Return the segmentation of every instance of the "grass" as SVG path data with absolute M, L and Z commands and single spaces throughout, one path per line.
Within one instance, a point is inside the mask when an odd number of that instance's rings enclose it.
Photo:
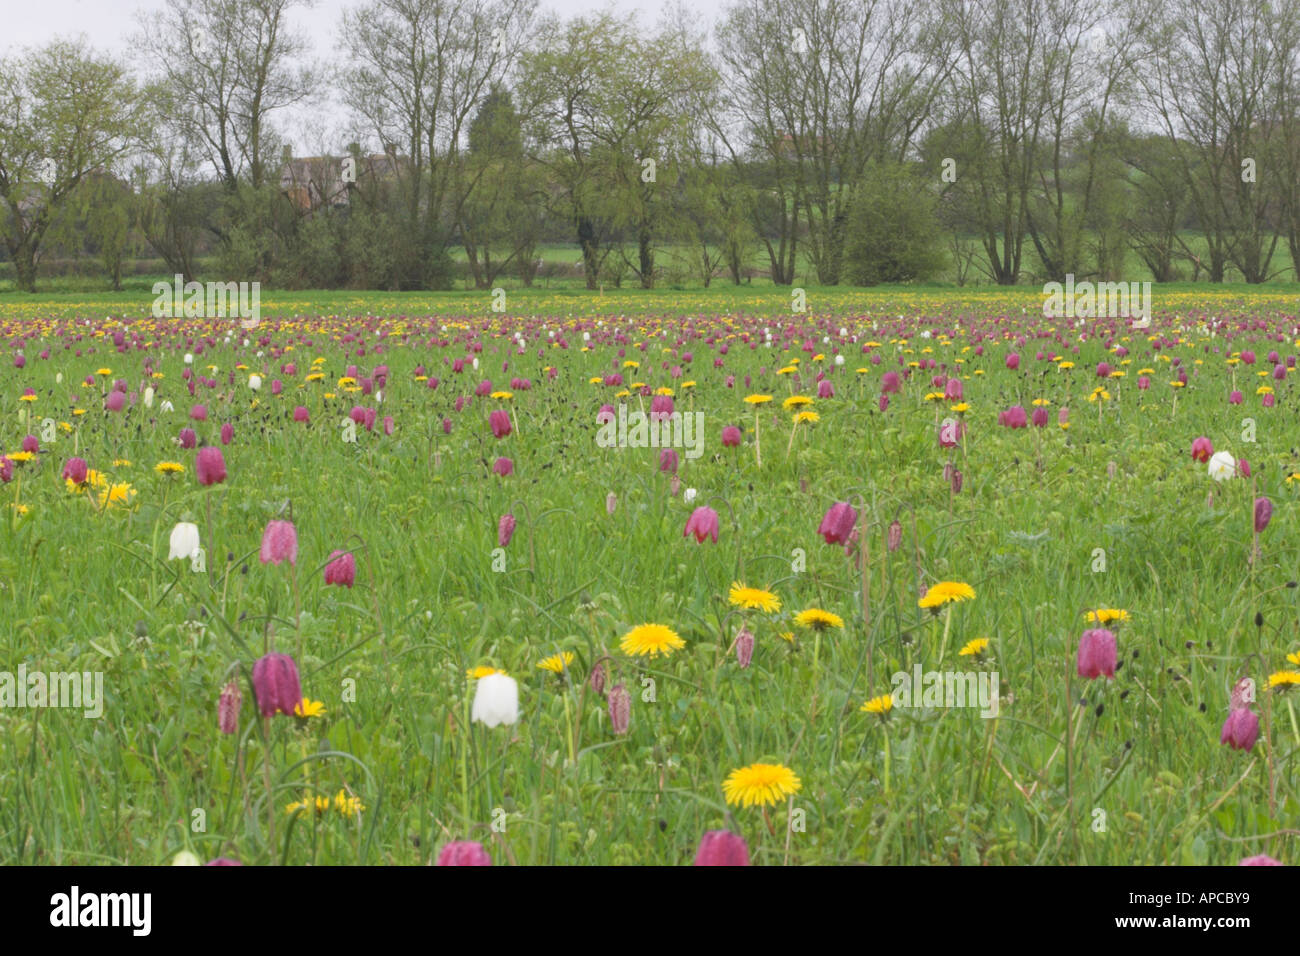
M 44 450 L 0 489 L 0 582 L 8 611 L 0 668 L 103 672 L 106 700 L 99 720 L 69 709 L 0 708 L 0 861 L 11 863 L 160 863 L 185 850 L 257 863 L 428 863 L 449 839 L 481 840 L 498 864 L 687 864 L 704 830 L 728 826 L 745 836 L 757 863 L 1027 864 L 1231 863 L 1259 852 L 1294 862 L 1298 733 L 1291 698 L 1263 688 L 1300 645 L 1298 510 L 1300 427 L 1294 381 L 1256 378 L 1270 349 L 1294 356 L 1297 289 L 1187 286 L 1158 289 L 1153 333 L 1183 340 L 1156 350 L 1138 333 L 1108 402 L 1089 401 L 1111 322 L 1075 329 L 1042 320 L 1037 289 L 810 290 L 811 316 L 790 316 L 785 290 L 562 295 L 544 290 L 511 294 L 511 314 L 492 315 L 486 294 L 267 293 L 256 332 L 203 321 L 132 324 L 148 347 L 116 352 L 107 315 L 141 315 L 149 306 L 139 295 L 0 296 L 6 342 L 25 329 L 25 367 L 0 370 L 6 449 L 36 434 Z M 673 388 L 678 410 L 704 413 L 704 454 L 680 458 L 677 494 L 655 448 L 600 449 L 594 412 L 619 390 L 587 381 L 614 372 Z M 887 722 L 858 708 L 914 668 L 997 671 L 1002 701 L 996 720 L 961 707 L 895 708 Z M 248 669 L 270 647 L 297 657 L 305 696 L 325 704 L 321 717 L 256 719 Z M 938 360 L 965 382 L 967 440 L 949 452 L 935 442 L 947 406 L 924 400 L 936 371 L 916 371 L 884 413 L 877 406 L 883 370 Z M 1085 610 L 1125 608 L 1115 680 L 1084 681 L 1074 670 Z M 727 806 L 721 784 L 733 768 L 780 762 L 800 776 L 801 790 L 767 810 Z M 501 667 L 520 682 L 520 723 L 491 729 L 468 721 L 474 665 Z M 1262 737 L 1250 753 L 1219 745 L 1231 684 L 1244 675 L 1258 682 Z M 192 452 L 173 443 L 187 424 L 209 445 L 223 422 L 234 425 L 224 484 L 199 487 Z M 866 569 L 815 532 L 834 502 L 853 501 L 871 547 Z M 74 454 L 137 493 L 129 505 L 102 509 L 59 477 Z M 620 636 L 645 621 L 672 626 L 687 645 L 666 659 L 631 659 L 618 650 Z M 620 737 L 586 678 L 601 658 L 633 695 L 630 732 Z M 1198 435 L 1249 460 L 1254 478 L 1214 483 L 1188 450 Z M 103 412 L 103 394 L 115 378 L 143 384 L 147 358 L 161 374 L 153 407 Z M 297 568 L 257 560 L 262 530 L 274 518 L 293 519 L 299 539 Z M 812 405 L 821 421 L 792 430 L 780 398 L 816 392 L 813 369 L 826 372 L 837 394 Z M 207 570 L 167 559 L 169 532 L 179 520 L 200 526 Z M 921 585 L 967 581 L 977 596 L 937 616 L 916 606 Z M 726 599 L 733 580 L 776 592 L 781 611 L 739 613 Z M 288 814 L 288 803 L 341 791 L 361 798 L 360 813 Z M 216 699 L 232 676 L 244 686 L 239 734 L 218 733 Z M 1049 399 L 1049 428 L 1002 429 L 998 411 Z M 321 569 L 336 548 L 356 553 L 356 586 L 326 587 Z M 341 391 L 339 378 L 387 364 L 384 398 Z M 793 627 L 793 614 L 816 606 L 842 616 L 846 627 L 819 635 Z M 682 537 L 688 515 L 702 505 L 720 514 L 718 543 Z M 1260 493 L 1276 505 L 1253 567 L 1252 499 Z M 191 397 L 182 380 L 184 352 L 218 384 Z M 757 636 L 752 666 L 739 668 L 732 644 L 742 622 Z M 453 404 L 485 378 L 514 398 Z M 509 409 L 514 432 L 496 441 L 485 421 L 491 408 Z M 568 680 L 536 668 L 544 656 L 574 652 Z M 977 637 L 990 638 L 990 658 L 976 666 L 956 651 Z M 375 431 L 343 424 L 354 404 L 377 409 Z M 1035 358 L 1038 349 L 1070 354 L 1072 372 Z M 498 519 L 516 516 L 514 540 L 499 549 Z M 965 476 L 955 496 L 942 476 L 949 459 Z M 1227 365 L 1227 351 L 1255 350 L 1257 365 Z M 1172 357 L 1192 376 L 1174 400 Z M 776 396 L 757 413 L 740 400 L 752 391 Z M 721 447 L 722 427 L 742 428 L 742 447 Z M 481 369 L 454 373 L 447 361 L 474 355 Z M 186 465 L 178 479 L 154 473 L 163 459 Z M 1275 387 L 1276 407 L 1263 409 L 1256 381 Z M 500 455 L 514 459 L 510 478 L 491 472 Z M 1236 325 L 1259 319 L 1284 341 Z M 903 532 L 897 552 L 884 546 L 895 519 Z M 776 374 L 798 357 L 800 379 Z

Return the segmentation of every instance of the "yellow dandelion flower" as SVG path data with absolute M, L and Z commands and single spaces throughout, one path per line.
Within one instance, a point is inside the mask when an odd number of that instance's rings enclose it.
M 25 402 L 34 402 L 38 400 L 38 396 L 33 394 L 24 394 L 19 397 L 19 400 Z
M 729 594 L 729 600 L 732 605 L 747 609 L 757 609 L 769 614 L 781 609 L 781 602 L 778 596 L 766 590 L 748 587 L 738 582 L 733 582 Z
M 806 423 L 817 423 L 821 420 L 819 413 L 815 411 L 803 411 L 796 414 L 793 418 L 795 424 Z
M 757 763 L 731 771 L 722 785 L 727 804 L 749 807 L 755 805 L 766 806 L 773 805 L 783 798 L 798 792 L 802 786 L 798 777 L 788 768 L 780 764 L 767 764 Z
M 129 505 L 136 496 L 136 492 L 129 483 L 115 483 L 100 492 L 99 499 L 100 506 L 105 508 L 120 505 Z
M 958 602 L 974 599 L 976 595 L 971 586 L 962 582 L 945 581 L 937 583 L 929 588 L 926 593 L 918 602 L 918 607 L 936 610 L 949 603 Z
M 509 400 L 513 398 L 513 393 L 509 391 L 495 391 L 490 394 L 491 398 L 495 400 Z
M 795 634 L 791 631 L 786 631 L 782 632 L 779 632 L 778 636 L 783 640 L 789 643 L 794 643 Z
M 772 395 L 752 394 L 745 397 L 744 402 L 748 404 L 755 405 L 763 404 L 772 401 Z
M 490 666 L 480 665 L 466 670 L 467 677 L 472 680 L 476 680 L 494 674 L 500 674 L 505 675 L 505 671 Z
M 666 656 L 684 647 L 686 643 L 677 633 L 667 626 L 656 624 L 642 624 L 632 629 L 621 638 L 620 649 L 627 655 L 656 657 L 662 654 Z
M 970 410 L 970 404 L 965 402 L 961 402 L 951 406 L 949 410 L 955 413 L 962 414 Z
M 575 658 L 574 652 L 566 651 L 565 652 L 547 657 L 542 660 L 536 665 L 538 669 L 549 671 L 558 675 L 566 672 L 570 667 Z
M 1294 652 L 1287 655 L 1287 661 L 1295 665 L 1300 666 L 1300 652 Z
M 844 628 L 844 623 L 841 617 L 831 612 L 816 608 L 810 608 L 799 613 L 794 619 L 796 625 L 802 628 L 820 632 L 830 628 Z
M 325 713 L 325 709 L 323 701 L 313 701 L 305 696 L 300 703 L 295 706 L 294 711 L 295 716 L 306 718 L 315 717 Z
M 20 464 L 29 462 L 35 457 L 34 453 L 25 451 L 11 452 L 5 456 L 12 462 Z
M 959 656 L 972 656 L 979 657 L 986 653 L 990 643 L 987 638 L 972 639 L 964 645 L 959 652 Z
M 1124 623 L 1130 620 L 1129 612 L 1123 609 L 1107 608 L 1103 608 L 1093 611 L 1088 611 L 1084 618 L 1090 623 L 1098 623 L 1104 626 L 1114 622 Z
M 1282 670 L 1269 675 L 1268 683 L 1269 689 L 1284 692 L 1300 685 L 1300 671 L 1290 670 Z
M 814 400 L 808 396 L 798 395 L 793 395 L 782 401 L 782 406 L 785 410 L 789 410 L 806 406 L 812 404 Z
M 1050 400 L 1043 398 L 1037 398 L 1032 401 L 1032 405 L 1041 407 L 1044 406 L 1048 406 L 1052 404 Z
M 894 704 L 892 695 L 884 694 L 867 700 L 860 708 L 860 712 L 877 714 L 883 716 L 887 715 L 892 709 Z
M 161 475 L 178 475 L 183 473 L 185 469 L 184 465 L 178 462 L 170 461 L 161 461 L 154 466 L 154 471 Z

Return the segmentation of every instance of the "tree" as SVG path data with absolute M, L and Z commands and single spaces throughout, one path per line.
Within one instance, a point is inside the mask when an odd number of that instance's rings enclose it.
M 933 181 L 898 163 L 871 164 L 865 171 L 854 207 L 846 225 L 845 252 L 845 271 L 847 280 L 856 285 L 922 281 L 933 277 L 943 266 L 942 234 L 936 214 L 937 197 Z
M 1150 32 L 1141 53 L 1145 68 L 1136 72 L 1181 169 L 1183 184 L 1208 247 L 1210 281 L 1223 282 L 1228 264 L 1236 265 L 1247 282 L 1258 283 L 1267 279 L 1278 236 L 1269 214 L 1284 191 L 1281 182 L 1287 164 L 1280 157 L 1285 130 L 1275 110 L 1287 107 L 1287 71 L 1295 71 L 1296 4 L 1290 0 L 1277 5 L 1241 3 L 1237 0 L 1175 0 L 1159 9 L 1157 30 Z
M 131 242 L 133 195 L 130 185 L 109 173 L 92 173 L 85 178 L 72 196 L 72 203 L 81 222 L 87 251 L 97 256 L 109 277 L 114 291 L 121 291 L 123 264 Z
M 659 166 L 671 166 L 690 122 L 682 107 L 709 87 L 713 76 L 701 49 L 683 33 L 667 29 L 647 34 L 633 19 L 603 13 L 562 23 L 552 20 L 543 25 L 536 46 L 523 57 L 519 90 L 537 160 L 548 169 L 556 188 L 552 202 L 573 226 L 582 254 L 587 287 L 595 288 L 621 228 L 635 236 L 637 257 L 623 263 L 637 273 L 643 286 L 651 287 L 654 277 L 654 246 L 674 183 L 670 172 L 660 178 Z
M 178 136 L 188 141 L 188 148 L 201 151 L 224 188 L 222 207 L 207 225 L 221 242 L 222 263 L 229 275 L 269 277 L 273 268 L 270 206 L 276 196 L 282 141 L 272 122 L 276 114 L 309 101 L 319 83 L 320 71 L 306 59 L 310 47 L 305 37 L 289 28 L 289 12 L 296 6 L 310 6 L 312 0 L 167 0 L 161 14 L 138 14 L 142 29 L 137 41 L 154 67 L 152 79 L 167 90 L 174 111 L 157 131 L 160 137 Z
M 1156 282 L 1169 282 L 1178 280 L 1177 260 L 1184 254 L 1193 255 L 1179 234 L 1188 217 L 1189 206 L 1178 161 L 1167 138 L 1159 135 L 1128 137 L 1121 147 L 1124 161 L 1131 171 L 1132 189 L 1123 224 L 1130 245 L 1151 272 Z
M 230 193 L 244 180 L 257 190 L 272 178 L 281 147 L 270 125 L 273 114 L 308 100 L 318 81 L 318 70 L 304 61 L 309 48 L 306 39 L 288 29 L 288 11 L 311 0 L 167 0 L 161 15 L 139 14 L 144 33 L 137 39 L 172 96 L 179 134 L 202 146 L 214 170 Z
M 109 169 L 137 143 L 140 132 L 140 98 L 137 86 L 120 63 L 98 55 L 79 41 L 58 41 L 15 58 L 0 61 L 0 200 L 3 204 L 3 240 L 15 267 L 18 288 L 29 292 L 35 289 L 36 267 L 42 242 L 59 208 L 92 170 Z
M 540 232 L 539 207 L 543 187 L 537 167 L 525 154 L 521 119 L 509 91 L 497 86 L 483 100 L 469 128 L 468 147 L 460 183 L 465 195 L 457 203 L 459 231 L 476 288 L 488 288 L 511 262 L 519 263 L 526 280 L 531 280 L 531 262 Z
M 729 8 L 717 35 L 732 94 L 728 141 L 736 163 L 757 162 L 760 176 L 754 186 L 769 191 L 770 201 L 753 205 L 756 211 L 769 210 L 771 219 L 758 225 L 771 261 L 774 282 L 793 282 L 800 216 L 806 221 L 806 250 L 821 283 L 838 283 L 843 244 L 843 228 L 868 162 L 900 161 L 911 148 L 951 68 L 948 37 L 920 4 L 897 0 L 739 0 Z
M 454 205 L 466 197 L 461 185 L 464 140 L 471 117 L 495 83 L 503 82 L 528 35 L 536 0 L 373 0 L 343 18 L 343 29 L 350 60 L 345 72 L 346 101 L 393 160 L 402 188 L 402 229 L 396 253 L 401 286 L 428 285 L 431 264 L 443 258 L 459 212 Z

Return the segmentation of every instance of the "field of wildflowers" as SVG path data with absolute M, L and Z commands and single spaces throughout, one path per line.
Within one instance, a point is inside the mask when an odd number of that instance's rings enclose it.
M 1045 318 L 1036 291 L 813 292 L 802 315 L 779 292 L 520 294 L 499 314 L 482 294 L 264 296 L 261 322 L 149 318 L 146 305 L 120 297 L 5 297 L 0 375 L 0 592 L 8 617 L 0 643 L 0 860 L 7 863 L 480 864 L 1227 864 L 1297 860 L 1300 523 L 1300 298 L 1294 288 L 1158 291 L 1150 329 L 1123 319 Z M 82 681 L 73 707 L 66 675 L 102 675 L 101 700 Z

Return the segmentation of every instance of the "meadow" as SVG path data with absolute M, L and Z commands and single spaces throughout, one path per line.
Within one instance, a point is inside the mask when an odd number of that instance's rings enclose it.
M 1300 286 L 1157 287 L 1151 328 L 1120 318 L 1045 318 L 1037 289 L 808 289 L 808 312 L 792 315 L 789 289 L 510 291 L 506 313 L 493 313 L 491 294 L 265 293 L 256 329 L 229 319 L 152 319 L 145 293 L 1 295 L 0 590 L 6 613 L 0 671 L 103 673 L 102 715 L 0 699 L 0 863 L 143 864 L 236 860 L 246 864 L 430 864 L 455 844 L 496 864 L 691 864 L 707 831 L 739 834 L 753 864 L 1235 864 L 1247 858 L 1299 860 L 1300 522 Z M 601 446 L 599 416 L 625 405 L 627 413 L 702 414 L 703 450 Z M 899 696 L 896 674 L 996 674 L 991 707 Z M 279 707 L 290 681 L 282 657 L 254 680 L 255 663 L 273 653 L 291 657 L 303 703 Z

